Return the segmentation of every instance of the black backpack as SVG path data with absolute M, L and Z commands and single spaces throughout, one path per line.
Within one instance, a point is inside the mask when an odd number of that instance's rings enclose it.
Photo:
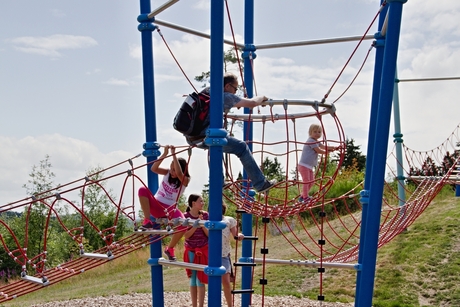
M 173 125 L 174 129 L 182 133 L 186 138 L 188 143 L 192 145 L 202 142 L 206 135 L 206 131 L 210 123 L 209 115 L 210 107 L 210 103 L 209 90 L 206 89 L 199 93 L 192 93 L 188 95 L 174 118 Z

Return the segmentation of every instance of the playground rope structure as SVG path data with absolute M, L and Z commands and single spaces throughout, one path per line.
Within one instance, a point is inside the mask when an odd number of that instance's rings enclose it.
M 223 190 L 223 197 L 227 203 L 236 207 L 239 213 L 251 213 L 255 218 L 254 236 L 263 237 L 262 250 L 268 250 L 268 236 L 281 236 L 286 243 L 282 246 L 290 259 L 269 259 L 266 253 L 258 254 L 255 242 L 253 250 L 253 262 L 263 264 L 262 279 L 266 278 L 265 265 L 270 263 L 319 267 L 347 267 L 340 264 L 350 264 L 358 259 L 361 216 L 360 192 L 363 188 L 363 183 L 350 187 L 346 186 L 342 194 L 331 196 L 331 188 L 341 180 L 346 141 L 344 131 L 339 119 L 335 104 L 342 94 L 332 103 L 325 102 L 341 74 L 343 69 L 321 101 L 293 100 L 269 100 L 267 113 L 242 115 L 230 113 L 226 118 L 231 122 L 228 133 L 237 134 L 240 122 L 249 122 L 253 123 L 253 135 L 260 135 L 256 140 L 247 141 L 253 148 L 253 155 L 263 166 L 265 161 L 282 161 L 281 165 L 285 168 L 283 176 L 267 194 L 253 192 L 247 179 L 235 178 L 233 157 L 225 161 L 225 175 L 229 182 Z M 138 155 L 82 178 L 26 198 L 0 206 L 0 214 L 21 211 L 24 223 L 18 226 L 11 224 L 9 219 L 0 218 L 0 242 L 5 251 L 21 268 L 21 278 L 0 286 L 0 303 L 10 300 L 80 274 L 156 242 L 175 232 L 182 221 L 167 218 L 156 220 L 161 228 L 156 233 L 141 235 L 137 231 L 125 237 L 117 237 L 116 231 L 121 221 L 128 221 L 136 229 L 135 204 L 139 187 L 146 185 L 135 171 L 145 168 L 148 164 L 133 165 Z M 438 148 L 423 152 L 412 150 L 402 144 L 406 161 L 397 161 L 396 143 L 387 160 L 388 177 L 385 183 L 378 247 L 383 246 L 409 227 L 426 208 L 445 185 L 458 184 L 458 175 L 454 176 L 460 165 L 459 143 L 459 125 L 453 132 Z M 310 123 L 319 123 L 323 129 L 323 142 L 340 148 L 336 154 L 329 153 L 323 156 L 317 167 L 310 202 L 299 202 L 300 187 L 305 183 L 300 180 L 296 167 L 303 144 L 308 137 L 307 128 Z M 47 261 L 54 251 L 47 246 L 52 223 L 70 238 L 78 249 L 78 254 L 62 263 L 56 264 Z M 111 225 L 102 226 L 88 216 L 88 205 L 85 198 L 86 190 L 97 188 L 115 212 Z M 29 220 L 35 211 L 40 211 L 45 218 L 42 243 L 38 251 L 29 250 L 30 240 Z M 85 250 L 85 235 L 88 231 L 95 232 L 104 246 L 95 250 Z M 115 196 L 105 185 L 109 180 L 118 182 L 122 185 Z M 176 146 L 178 156 L 196 149 L 185 146 Z M 78 217 L 78 225 L 68 223 L 65 217 L 70 213 Z M 403 169 L 404 176 L 398 173 L 397 168 Z M 238 247 L 234 255 L 237 259 Z
M 21 210 L 25 221 L 21 228 L 9 224 L 8 219 L 0 219 L 0 240 L 4 249 L 12 259 L 22 267 L 21 279 L 0 286 L 0 303 L 56 283 L 142 248 L 174 232 L 179 222 L 168 219 L 162 226 L 169 229 L 155 235 L 141 235 L 134 233 L 122 238 L 114 238 L 117 225 L 121 219 L 128 219 L 134 226 L 136 222 L 134 207 L 138 188 L 146 185 L 136 173 L 139 168 L 145 168 L 147 164 L 133 165 L 137 156 L 99 171 L 104 177 L 93 174 L 30 197 L 0 206 L 0 213 Z M 291 260 L 283 259 L 278 260 L 279 265 L 286 261 L 292 265 L 292 258 L 298 257 L 297 264 L 317 267 L 319 262 L 324 266 L 356 261 L 359 249 L 360 208 L 359 194 L 363 184 L 351 188 L 341 195 L 331 198 L 327 193 L 339 176 L 336 170 L 329 177 L 317 170 L 312 203 L 307 206 L 287 197 L 291 191 L 297 192 L 301 181 L 288 178 L 280 183 L 266 196 L 243 191 L 244 182 L 236 179 L 222 192 L 226 202 L 234 205 L 240 210 L 254 215 L 259 226 L 258 219 L 264 220 L 261 229 L 255 228 L 254 235 L 263 236 L 265 245 L 267 236 L 282 236 L 286 243 L 283 247 L 286 251 L 290 250 Z M 393 150 L 388 157 L 388 170 L 392 177 L 386 182 L 384 195 L 378 247 L 381 247 L 410 226 L 423 212 L 444 185 L 455 183 L 453 175 L 459 167 L 460 125 L 438 148 L 422 152 L 404 148 L 406 162 L 404 184 L 395 184 L 396 166 L 404 163 L 397 160 Z M 54 266 L 46 261 L 54 252 L 47 247 L 47 241 L 50 231 L 50 222 L 53 218 L 81 250 L 79 254 L 63 263 Z M 112 225 L 102 228 L 88 217 L 84 191 L 93 186 L 98 186 L 115 211 Z M 29 214 L 39 207 L 46 217 L 42 248 L 34 254 L 29 249 L 28 220 Z M 85 227 L 96 232 L 105 246 L 93 251 L 83 249 Z M 266 144 L 263 150 L 257 148 L 253 154 L 257 157 L 277 157 L 275 149 L 278 142 Z M 104 182 L 115 180 L 122 183 L 117 197 L 105 189 Z M 64 212 L 71 212 L 80 218 L 79 226 L 65 224 Z M 254 262 L 263 263 L 265 255 L 260 259 L 254 246 Z M 396 190 L 398 186 L 404 189 L 405 199 L 400 199 Z M 189 149 L 178 146 L 177 154 L 183 154 Z M 71 201 L 76 193 L 80 193 L 80 201 Z M 296 150 L 284 150 L 284 156 L 291 152 L 295 157 Z M 328 162 L 321 161 L 318 170 L 323 169 Z M 291 121 L 290 117 L 279 121 L 286 122 Z M 286 148 L 286 139 L 281 146 Z
M 143 168 L 145 164 L 134 167 L 133 160 L 141 155 L 134 157 L 74 181 L 14 202 L 2 205 L 0 209 L 2 216 L 7 212 L 13 212 L 22 211 L 24 225 L 10 225 L 11 219 L 1 217 L 0 223 L 0 243 L 5 251 L 21 268 L 21 279 L 4 285 L 0 286 L 0 302 L 12 299 L 82 273 L 113 259 L 117 258 L 144 247 L 157 240 L 161 240 L 167 234 L 150 237 L 133 234 L 123 238 L 115 238 L 116 229 L 121 219 L 127 220 L 129 224 L 136 225 L 134 205 L 137 198 L 136 193 L 140 185 L 146 185 L 135 173 L 136 169 Z M 51 230 L 55 231 L 56 223 L 51 227 L 51 221 L 56 221 L 60 231 L 68 234 L 79 252 L 67 261 L 57 265 L 53 265 L 47 261 L 53 251 L 48 249 L 48 240 Z M 114 212 L 112 225 L 102 228 L 98 225 L 98 221 L 91 220 L 88 215 L 88 206 L 84 191 L 97 187 L 105 201 L 110 204 Z M 30 233 L 38 230 L 29 228 L 29 219 L 38 209 L 46 220 L 42 234 L 43 241 L 38 252 L 32 255 L 32 250 L 28 249 Z M 91 251 L 85 250 L 84 239 L 84 234 L 91 231 L 98 235 L 104 246 L 97 250 Z M 117 198 L 113 196 L 111 191 L 106 190 L 105 185 L 110 180 L 116 180 L 121 181 L 122 186 Z M 78 217 L 79 225 L 66 219 L 71 215 Z M 70 200 L 80 198 L 79 202 Z

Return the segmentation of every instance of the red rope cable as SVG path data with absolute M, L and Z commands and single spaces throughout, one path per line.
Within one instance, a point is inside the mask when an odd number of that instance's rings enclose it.
M 347 87 L 333 102 L 334 103 L 336 103 L 349 89 L 354 83 L 354 82 L 362 70 L 364 66 L 365 62 L 366 63 L 372 49 L 370 47 L 366 55 L 364 60 L 359 69 L 350 83 Z
M 366 36 L 370 29 L 373 25 L 380 13 L 382 9 L 386 4 L 386 2 L 384 2 L 379 9 L 379 10 L 374 17 L 365 32 L 362 36 L 352 53 L 348 59 L 340 72 L 327 92 L 324 96 L 323 101 L 327 99 L 333 88 L 338 81 L 351 60 Z
M 195 92 L 199 93 L 191 81 L 188 77 L 180 64 L 172 51 L 166 41 L 164 37 L 159 28 L 160 27 L 157 27 L 157 31 L 165 44 L 165 45 L 176 63 L 184 76 L 187 80 L 191 86 L 194 90 L 194 92 Z
M 228 1 L 226 0 L 225 1 L 225 3 L 228 20 L 231 33 L 232 33 L 233 47 L 235 51 L 236 56 L 240 75 L 240 77 L 242 81 L 241 85 L 243 89 L 244 97 L 247 97 L 246 90 L 245 81 L 243 75 L 243 70 L 240 58 L 238 52 L 237 53 L 238 48 L 236 42 L 235 35 L 234 31 L 231 17 L 230 12 L 228 5 Z

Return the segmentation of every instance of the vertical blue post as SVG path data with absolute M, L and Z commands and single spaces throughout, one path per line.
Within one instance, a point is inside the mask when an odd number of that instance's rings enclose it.
M 255 52 L 254 43 L 254 0 L 245 0 L 244 25 L 244 36 L 245 46 L 243 55 L 244 61 L 244 77 L 245 85 L 248 97 L 253 97 L 253 81 L 251 57 L 255 58 L 254 50 Z M 243 266 L 241 271 L 242 276 L 241 289 L 252 289 L 252 267 L 247 267 Z M 253 231 L 253 216 L 250 214 L 242 214 L 242 231 L 245 236 L 251 236 Z M 252 240 L 243 240 L 242 245 L 242 257 L 246 263 L 252 256 Z M 243 132 L 244 136 L 248 141 L 252 141 L 253 137 L 252 127 L 252 123 L 248 122 L 245 122 Z M 246 307 L 250 306 L 250 294 L 241 294 L 241 306 Z M 245 108 L 243 113 L 248 114 L 252 110 Z M 247 143 L 252 153 L 252 142 Z M 247 179 L 247 175 L 244 171 L 243 174 L 244 178 Z M 251 187 L 247 186 L 248 190 Z
M 459 184 L 460 176 L 460 166 L 458 166 L 457 169 L 458 172 L 456 176 L 457 181 L 455 193 L 455 197 L 460 197 L 460 182 Z
M 378 241 L 384 182 L 386 162 L 386 151 L 378 150 L 376 143 L 374 141 L 372 152 L 372 165 L 371 169 L 366 169 L 366 182 L 368 178 L 368 174 L 372 174 L 368 192 L 365 196 L 369 199 L 368 211 L 366 216 L 363 215 L 364 222 L 361 229 L 361 234 L 365 233 L 364 237 L 360 236 L 360 272 L 358 272 L 357 285 L 357 293 L 360 294 L 356 297 L 355 306 L 362 307 L 370 307 L 372 304 Z M 408 0 L 386 0 L 389 6 L 388 13 L 388 22 L 386 35 L 380 92 L 378 103 L 377 119 L 375 135 L 375 140 L 389 140 L 389 128 L 391 116 L 391 109 L 395 75 L 402 11 L 402 5 Z
M 210 147 L 209 208 L 210 220 L 207 224 L 209 231 L 209 263 L 205 271 L 209 278 L 208 299 L 208 306 L 213 307 L 221 306 L 221 287 L 222 281 L 221 277 L 226 272 L 221 263 L 222 255 L 222 198 L 223 174 L 222 161 L 223 153 L 222 146 L 225 145 L 227 132 L 222 128 L 223 118 L 223 76 L 224 54 L 224 0 L 211 1 L 210 20 L 211 26 L 210 61 L 211 66 L 210 83 L 211 88 L 210 95 L 211 104 L 210 109 L 210 128 L 207 132 L 206 144 Z
M 151 162 L 156 159 L 159 154 L 158 149 L 156 128 L 156 114 L 155 107 L 154 84 L 153 53 L 152 33 L 155 28 L 148 16 L 151 11 L 150 0 L 140 0 L 140 13 L 138 20 L 140 24 L 137 29 L 141 32 L 142 53 L 143 75 L 144 100 L 145 116 L 146 141 L 143 154 L 147 157 L 147 162 Z M 150 258 L 148 262 L 151 266 L 152 302 L 152 306 L 164 306 L 163 285 L 163 275 L 162 266 L 158 264 L 158 260 L 161 256 L 161 239 L 150 245 Z M 147 169 L 147 173 L 148 187 L 152 192 L 158 190 L 158 176 Z
M 404 164 L 402 152 L 403 135 L 401 132 L 401 122 L 400 118 L 399 97 L 399 92 L 397 72 L 396 71 L 395 78 L 395 83 L 393 95 L 393 103 L 394 125 L 394 135 L 393 135 L 396 148 L 396 162 L 397 174 L 398 190 L 399 206 L 404 206 L 405 202 L 405 181 L 403 165 Z M 401 210 L 401 214 L 404 214 L 405 210 Z
M 376 40 L 375 40 L 373 45 L 376 50 L 376 54 L 374 68 L 374 75 L 370 119 L 369 126 L 368 143 L 366 163 L 366 170 L 372 169 L 373 161 L 373 155 L 375 140 L 375 135 L 377 120 L 377 115 L 379 100 L 384 51 L 385 39 L 378 31 L 374 36 Z M 369 201 L 368 196 L 369 183 L 371 182 L 371 172 L 366 171 L 365 177 L 364 188 L 361 193 L 362 215 L 360 242 L 365 241 L 366 233 L 362 230 L 366 229 L 368 206 Z M 380 12 L 378 29 L 381 30 L 383 26 L 386 15 L 388 11 L 388 5 Z M 361 280 L 361 273 L 358 269 L 357 276 L 356 297 L 360 296 L 360 287 L 357 287 Z M 359 248 L 358 263 L 362 263 L 364 248 Z M 383 1 L 381 0 L 381 5 Z

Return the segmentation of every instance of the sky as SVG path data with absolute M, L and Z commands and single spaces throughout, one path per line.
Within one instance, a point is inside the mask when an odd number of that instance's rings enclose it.
M 27 184 L 32 167 L 49 155 L 56 184 L 63 184 L 83 177 L 86 171 L 95 167 L 107 167 L 141 153 L 145 138 L 145 132 L 140 33 L 138 29 L 139 1 L 113 0 L 97 0 L 64 1 L 52 0 L 32 1 L 19 0 L 0 2 L 0 161 L 0 206 L 28 196 L 22 185 Z M 254 33 L 255 45 L 302 41 L 363 35 L 377 13 L 380 0 L 358 0 L 286 1 L 264 0 L 255 2 Z M 460 2 L 456 0 L 410 0 L 404 3 L 397 66 L 399 79 L 460 77 Z M 254 70 L 257 94 L 277 99 L 321 100 L 327 92 L 352 54 L 357 42 L 258 50 Z M 429 150 L 441 144 L 459 124 L 458 90 L 460 80 L 429 82 L 405 82 L 399 84 L 401 126 L 405 145 L 416 150 Z M 186 145 L 183 136 L 172 128 L 172 120 L 185 95 L 193 90 L 158 34 L 154 32 L 154 80 L 159 144 Z M 375 52 L 373 48 L 362 71 L 345 95 L 336 103 L 337 113 L 346 135 L 366 154 Z M 209 40 L 160 26 L 160 30 L 185 73 L 191 79 L 209 69 Z M 182 0 L 158 15 L 157 19 L 206 33 L 210 31 L 209 1 L 195 0 Z M 193 150 L 190 169 L 192 180 L 185 194 L 199 193 L 208 181 L 206 152 Z M 347 87 L 361 65 L 372 41 L 363 42 L 331 93 L 328 102 L 332 102 Z M 237 43 L 243 43 L 244 25 L 244 0 L 229 0 L 230 16 Z M 299 121 L 300 138 L 307 138 L 306 131 L 313 120 Z M 225 39 L 232 39 L 227 16 L 225 22 Z M 155 0 L 151 2 L 152 10 L 166 2 Z M 390 140 L 381 140 L 384 145 L 392 142 L 393 124 L 390 125 Z M 283 136 L 283 130 L 268 126 L 268 130 Z M 326 122 L 326 132 L 332 135 L 335 127 Z M 137 174 L 144 179 L 148 169 L 141 169 Z M 142 156 L 135 161 L 137 166 L 146 162 Z M 376 22 L 367 34 L 374 34 L 377 30 Z M 255 140 L 260 137 L 256 126 Z M 235 173 L 240 165 L 235 164 Z

